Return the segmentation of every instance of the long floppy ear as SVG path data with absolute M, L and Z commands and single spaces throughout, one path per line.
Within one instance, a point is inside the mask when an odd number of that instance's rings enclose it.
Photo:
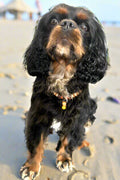
M 102 27 L 98 20 L 94 17 L 89 23 L 90 29 L 91 38 L 91 42 L 90 45 L 86 51 L 86 53 L 78 65 L 77 71 L 77 75 L 79 79 L 85 82 L 90 83 L 95 83 L 103 78 L 107 69 L 108 63 L 108 51 L 106 46 L 106 42 L 105 35 L 102 29 Z
M 31 76 L 43 76 L 48 74 L 50 63 L 50 61 L 45 49 L 44 47 L 43 49 L 42 40 L 42 28 L 40 28 L 42 25 L 40 21 L 39 24 L 35 27 L 35 31 L 33 39 L 30 45 L 27 49 L 24 55 L 24 61 L 23 63 L 25 68 Z

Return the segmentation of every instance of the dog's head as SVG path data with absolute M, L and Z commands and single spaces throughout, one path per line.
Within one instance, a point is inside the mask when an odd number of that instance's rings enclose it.
M 85 82 L 90 83 L 88 82 L 94 83 L 101 79 L 104 75 L 107 68 L 107 50 L 106 45 L 105 36 L 100 23 L 99 22 L 92 12 L 84 8 L 80 7 L 77 8 L 63 4 L 60 4 L 51 10 L 41 18 L 36 27 L 35 33 L 32 42 L 28 48 L 25 54 L 24 64 L 27 69 L 29 74 L 33 76 L 47 76 L 50 69 L 50 65 L 52 61 L 58 61 L 56 62 L 65 61 L 66 65 L 72 64 L 76 64 L 76 74 L 78 79 Z

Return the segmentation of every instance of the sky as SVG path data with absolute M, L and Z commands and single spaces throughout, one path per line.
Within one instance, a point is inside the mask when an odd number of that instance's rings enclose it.
M 42 11 L 42 15 L 46 13 L 48 10 L 49 9 L 60 3 L 63 3 L 74 6 L 84 6 L 93 11 L 96 16 L 102 21 L 120 21 L 120 0 L 40 0 L 41 7 Z M 28 5 L 36 9 L 35 0 L 24 0 Z M 0 4 L 1 2 L 5 2 L 3 3 L 6 4 L 12 0 L 0 0 Z

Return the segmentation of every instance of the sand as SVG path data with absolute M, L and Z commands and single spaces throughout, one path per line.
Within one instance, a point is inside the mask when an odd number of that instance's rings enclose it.
M 80 150 L 76 150 L 73 154 L 73 159 L 75 167 L 74 171 L 67 174 L 58 171 L 55 166 L 55 160 L 56 156 L 55 149 L 58 138 L 56 134 L 49 136 L 47 144 L 46 143 L 45 157 L 42 164 L 41 175 L 36 179 L 41 180 L 83 180 L 87 179 L 92 180 L 120 180 L 120 109 L 120 105 L 109 101 L 106 99 L 109 95 L 120 99 L 120 49 L 120 28 L 116 27 L 104 27 L 106 34 L 108 43 L 111 62 L 111 66 L 108 71 L 104 79 L 94 85 L 90 85 L 91 96 L 98 99 L 98 107 L 96 115 L 96 120 L 86 138 L 91 147 Z M 19 172 L 20 167 L 26 161 L 27 151 L 25 146 L 24 129 L 24 124 L 25 112 L 29 109 L 30 103 L 30 99 L 34 78 L 27 75 L 23 68 L 22 64 L 24 51 L 29 44 L 32 38 L 35 24 L 34 22 L 13 21 L 9 21 L 0 21 L 0 180 L 15 180 L 20 179 Z

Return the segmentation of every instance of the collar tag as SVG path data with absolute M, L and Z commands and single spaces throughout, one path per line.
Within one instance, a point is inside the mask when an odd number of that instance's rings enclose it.
M 63 100 L 62 103 L 62 110 L 66 110 L 67 102 L 68 101 Z

